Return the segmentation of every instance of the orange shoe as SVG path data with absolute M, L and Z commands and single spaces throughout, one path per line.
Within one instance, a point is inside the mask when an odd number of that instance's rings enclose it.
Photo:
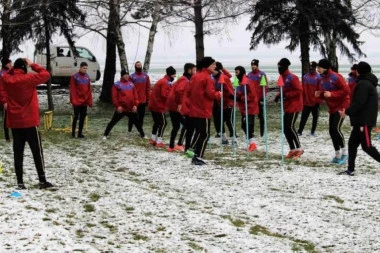
M 156 141 L 155 141 L 151 139 L 150 138 L 149 142 L 151 145 L 156 146 L 157 142 L 156 144 Z
M 184 146 L 182 145 L 175 145 L 174 148 L 174 150 L 184 152 Z
M 297 152 L 297 150 L 293 150 L 289 151 L 289 153 L 284 157 L 287 159 L 293 158 Z
M 304 150 L 302 149 L 298 150 L 295 150 L 295 153 L 292 158 L 300 158 L 304 152 Z
M 176 151 L 175 148 L 171 148 L 169 146 L 166 150 L 169 152 L 173 152 Z
M 250 144 L 248 150 L 250 152 L 254 152 L 252 151 L 257 150 L 257 146 L 254 142 Z
M 162 148 L 166 147 L 165 146 L 165 144 L 161 142 L 160 143 L 156 143 L 155 147 Z

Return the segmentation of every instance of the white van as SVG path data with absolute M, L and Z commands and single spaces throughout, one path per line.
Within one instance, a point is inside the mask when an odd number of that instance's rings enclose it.
M 99 80 L 101 75 L 99 63 L 97 62 L 96 58 L 89 49 L 79 46 L 76 47 L 77 53 L 76 57 L 68 45 L 50 45 L 51 61 L 51 69 L 52 83 L 54 84 L 69 85 L 71 75 L 79 71 L 79 67 L 81 62 L 85 62 L 88 64 L 88 68 L 87 72 L 92 82 Z M 34 62 L 45 67 L 46 67 L 46 50 L 40 54 L 35 51 L 34 58 Z

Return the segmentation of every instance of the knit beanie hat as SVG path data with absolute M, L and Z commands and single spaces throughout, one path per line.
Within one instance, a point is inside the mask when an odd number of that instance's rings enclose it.
M 124 75 L 129 74 L 129 72 L 125 70 L 123 70 L 120 72 L 120 76 L 123 77 Z
M 22 69 L 26 74 L 27 72 L 27 65 L 24 59 L 20 58 L 18 58 L 14 63 L 14 69 Z
M 256 65 L 254 66 L 259 66 L 259 60 L 255 59 L 254 58 L 251 62 L 251 66 Z
M 316 68 L 317 67 L 317 63 L 315 61 L 311 61 L 313 62 L 310 62 L 310 67 L 312 68 Z
M 176 74 L 176 70 L 171 66 L 169 66 L 166 70 L 166 74 L 169 76 L 174 75 Z
M 201 61 L 201 67 L 203 68 L 207 68 L 216 61 L 211 57 L 205 56 L 207 57 L 204 57 Z
M 358 66 L 358 64 L 353 64 L 351 68 L 351 70 L 357 70 Z
M 362 61 L 358 63 L 357 68 L 357 72 L 361 75 L 369 73 L 371 73 L 372 70 L 370 65 L 366 62 Z
M 330 61 L 326 59 L 322 59 L 318 62 L 317 66 L 322 68 L 325 69 L 330 69 L 331 65 Z
M 288 61 L 290 60 L 286 58 L 282 58 L 278 63 L 278 65 L 287 67 L 291 65 L 290 61 Z
M 223 66 L 221 62 L 216 62 L 216 69 L 214 70 L 219 71 L 223 69 Z

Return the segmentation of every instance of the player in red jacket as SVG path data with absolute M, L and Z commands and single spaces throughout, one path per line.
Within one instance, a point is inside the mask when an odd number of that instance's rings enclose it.
M 137 107 L 137 111 L 138 119 L 140 122 L 141 127 L 143 127 L 146 106 L 148 106 L 151 89 L 151 85 L 150 78 L 148 74 L 143 72 L 142 64 L 139 60 L 135 64 L 135 73 L 131 74 L 130 77 L 131 80 L 135 86 L 138 96 L 139 104 Z M 129 121 L 128 126 L 128 132 L 132 132 L 132 127 L 133 125 L 131 121 Z
M 247 74 L 247 76 L 250 80 L 250 81 L 254 82 L 258 99 L 259 113 L 258 115 L 260 127 L 260 136 L 263 137 L 264 133 L 264 111 L 263 98 L 264 100 L 263 86 L 261 86 L 261 80 L 264 76 L 267 85 L 265 87 L 265 94 L 267 94 L 268 88 L 268 82 L 267 77 L 265 73 L 259 69 L 259 60 L 255 59 L 254 58 L 251 62 L 251 67 L 252 71 Z M 255 117 L 252 118 L 253 122 L 253 136 L 255 136 L 255 130 L 254 132 L 255 122 Z
M 6 122 L 7 106 L 7 95 L 4 88 L 2 84 L 1 78 L 12 66 L 12 61 L 9 59 L 2 59 L 2 68 L 0 72 L 0 104 L 2 107 L 3 122 L 4 134 L 5 138 L 7 142 L 10 142 L 9 130 L 6 126 Z
M 129 78 L 129 73 L 124 70 L 121 73 L 121 77 L 120 81 L 115 82 L 112 88 L 112 99 L 115 111 L 111 120 L 108 124 L 104 133 L 103 139 L 106 140 L 113 127 L 126 115 L 129 119 L 136 127 L 139 132 L 141 138 L 144 138 L 145 135 L 137 116 L 137 107 L 139 103 L 138 98 L 137 92 L 134 85 Z
M 213 73 L 213 77 L 215 84 L 215 91 L 221 91 L 223 85 L 223 118 L 222 131 L 221 128 L 221 99 L 216 100 L 214 101 L 213 112 L 214 125 L 217 133 L 216 138 L 220 138 L 222 134 L 222 144 L 228 144 L 228 140 L 225 133 L 225 123 L 229 129 L 230 137 L 234 136 L 233 135 L 233 129 L 231 116 L 232 114 L 233 100 L 230 98 L 233 97 L 233 89 L 232 84 L 229 78 L 231 76 L 227 70 L 223 68 L 222 63 L 216 61 L 216 67 L 214 75 Z
M 181 113 L 182 105 L 185 89 L 188 84 L 191 77 L 195 74 L 196 70 L 196 66 L 191 63 L 186 63 L 184 66 L 184 72 L 182 76 L 174 83 L 171 89 L 169 96 L 167 100 L 167 109 L 169 112 L 172 124 L 172 128 L 169 146 L 167 150 L 171 152 L 178 150 L 179 151 L 184 151 L 184 146 L 183 146 L 186 129 L 185 118 Z M 174 145 L 177 134 L 181 124 L 182 124 L 182 128 L 179 139 L 177 145 Z
M 75 132 L 78 119 L 79 118 L 78 138 L 84 138 L 83 131 L 84 122 L 87 114 L 87 106 L 92 107 L 93 103 L 91 83 L 89 75 L 87 73 L 88 66 L 86 62 L 82 62 L 80 65 L 80 68 L 78 72 L 71 76 L 70 85 L 70 101 L 73 106 L 74 110 L 74 116 L 72 124 L 72 137 L 75 138 Z
M 15 62 L 13 68 L 3 75 L 2 80 L 7 96 L 7 127 L 12 129 L 14 158 L 15 171 L 17 179 L 18 189 L 26 189 L 23 179 L 23 163 L 25 143 L 29 144 L 37 171 L 39 180 L 39 187 L 42 189 L 53 187 L 52 184 L 46 181 L 43 153 L 41 138 L 38 128 L 40 123 L 38 99 L 36 87 L 40 84 L 46 82 L 50 77 L 49 72 L 45 69 L 38 65 L 33 63 L 28 59 L 19 58 Z M 29 65 L 35 73 L 27 73 L 27 66 Z
M 315 91 L 318 90 L 320 77 L 319 73 L 316 70 L 317 64 L 315 61 L 311 61 L 309 69 L 309 73 L 305 74 L 302 81 L 303 95 L 303 108 L 300 122 L 298 130 L 298 135 L 301 136 L 305 126 L 308 118 L 311 112 L 313 117 L 311 130 L 310 135 L 315 137 L 315 132 L 319 116 L 319 109 L 321 102 L 323 101 L 315 97 Z
M 319 98 L 324 99 L 328 108 L 329 116 L 329 131 L 335 151 L 335 155 L 331 162 L 332 163 L 342 165 L 348 160 L 348 151 L 345 145 L 345 140 L 341 130 L 344 119 L 339 112 L 349 107 L 350 103 L 350 90 L 343 77 L 339 74 L 331 70 L 331 63 L 326 59 L 321 59 L 317 65 L 317 70 L 321 75 L 319 89 L 315 92 L 315 96 Z
M 290 150 L 288 154 L 285 158 L 300 158 L 304 151 L 301 146 L 297 133 L 295 129 L 295 123 L 298 116 L 299 112 L 301 112 L 303 107 L 303 89 L 298 77 L 294 74 L 289 71 L 290 61 L 286 58 L 282 58 L 278 63 L 278 70 L 280 75 L 283 80 L 284 85 L 283 89 L 284 111 L 284 133 L 286 138 L 289 145 Z M 277 94 L 275 102 L 277 102 L 280 98 L 280 94 Z
M 152 116 L 154 122 L 152 130 L 152 134 L 150 142 L 153 146 L 159 147 L 163 147 L 165 146 L 162 140 L 165 128 L 167 123 L 165 114 L 166 110 L 166 101 L 169 96 L 172 85 L 172 83 L 176 76 L 176 70 L 171 66 L 166 69 L 166 75 L 155 84 L 152 90 L 148 106 L 148 108 L 151 112 Z
M 241 113 L 241 127 L 246 135 L 249 139 L 249 144 L 248 151 L 251 152 L 257 149 L 257 145 L 255 140 L 253 131 L 255 130 L 253 126 L 254 122 L 254 117 L 259 114 L 259 109 L 258 102 L 259 98 L 256 92 L 256 86 L 255 82 L 247 78 L 245 68 L 241 66 L 237 66 L 235 69 L 235 74 L 239 81 L 239 85 L 236 89 L 236 98 L 239 109 Z M 246 103 L 247 101 L 247 106 L 248 112 L 246 109 Z M 247 127 L 247 119 L 248 121 L 248 130 Z
M 206 163 L 201 158 L 203 157 L 210 131 L 210 119 L 212 115 L 212 111 L 214 100 L 220 98 L 221 93 L 215 90 L 215 83 L 211 76 L 214 72 L 216 67 L 216 63 L 214 59 L 210 57 L 204 57 L 198 65 L 199 71 L 193 75 L 187 87 L 188 87 L 185 94 L 186 100 L 189 103 L 188 108 L 188 113 L 191 123 L 194 127 L 196 132 L 195 136 L 197 136 L 195 146 L 194 156 L 192 160 L 192 164 L 199 165 L 203 165 Z

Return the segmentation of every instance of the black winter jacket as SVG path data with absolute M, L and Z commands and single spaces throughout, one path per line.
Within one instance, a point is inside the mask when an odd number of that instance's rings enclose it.
M 350 121 L 352 126 L 362 126 L 366 125 L 371 127 L 376 126 L 377 117 L 378 111 L 378 95 L 376 87 L 378 84 L 378 80 L 376 76 L 371 73 L 368 73 L 363 75 L 359 75 L 357 79 L 357 84 L 354 90 L 353 95 L 352 101 L 350 107 L 346 109 L 346 114 L 350 116 Z

